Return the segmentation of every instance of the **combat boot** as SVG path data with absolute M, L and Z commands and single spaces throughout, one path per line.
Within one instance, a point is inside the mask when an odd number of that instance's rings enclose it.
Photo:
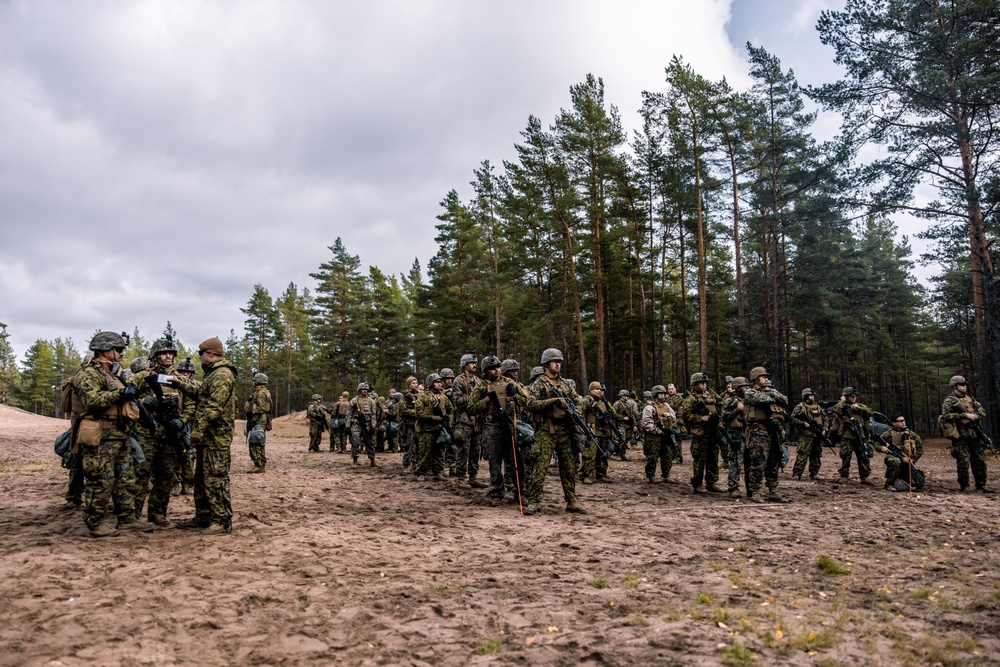
M 488 484 L 485 483 L 479 480 L 474 476 L 469 477 L 469 484 L 472 488 L 476 488 L 481 489 L 488 488 Z
M 574 502 L 570 502 L 572 503 L 567 504 L 565 511 L 569 513 L 584 514 L 588 514 L 588 511 L 584 508 L 578 505 Z
M 588 477 L 584 477 L 579 481 L 584 484 L 591 484 L 594 482 Z
M 800 481 L 802 480 L 802 475 L 800 474 L 796 474 L 794 475 L 793 476 L 793 480 Z
M 115 537 L 120 535 L 120 531 L 105 524 L 101 524 L 95 528 L 90 529 L 88 535 L 92 538 Z
M 660 484 L 660 480 L 653 477 L 649 477 L 645 480 L 647 484 Z
M 355 466 L 359 465 L 358 458 L 359 457 L 352 457 L 353 463 L 354 467 Z
M 779 503 L 783 504 L 788 502 L 788 500 L 777 492 L 777 490 L 773 490 L 769 492 L 767 500 L 773 503 Z
M 603 477 L 598 477 L 596 481 L 600 483 L 608 484 L 613 483 L 613 480 L 606 476 L 601 476 Z
M 232 532 L 231 522 L 226 525 L 212 522 L 206 529 L 202 531 L 202 535 L 213 535 L 228 534 Z
M 523 515 L 527 516 L 531 516 L 535 514 L 540 512 L 540 506 L 537 504 L 530 504 L 523 508 Z
M 734 489 L 729 491 L 729 496 L 733 498 L 737 498 L 743 497 L 741 493 L 738 489 Z
M 210 523 L 210 521 L 200 519 L 196 517 L 195 518 L 179 520 L 173 525 L 179 529 L 206 529 Z
M 370 467 L 378 467 L 376 463 L 374 458 L 371 458 L 370 461 Z
M 709 484 L 705 489 L 710 493 L 724 493 L 724 490 L 715 484 Z
M 460 477 L 457 477 L 454 482 L 454 487 L 462 489 L 467 489 L 471 488 L 468 481 L 464 478 Z
M 867 477 L 862 477 L 864 478 L 860 478 L 860 484 L 867 486 L 872 486 L 874 485 L 872 481 Z
M 706 492 L 705 488 L 702 486 L 695 486 L 692 491 L 696 494 L 705 494 Z
M 142 521 L 137 519 L 137 520 L 126 522 L 119 522 L 116 528 L 120 531 L 127 532 L 153 532 L 155 525 L 150 522 Z
M 148 517 L 150 522 L 157 526 L 164 527 L 171 526 L 171 521 L 164 516 L 160 515 L 153 515 Z
M 761 504 L 766 502 L 761 492 L 757 491 L 752 494 L 749 498 L 750 502 Z

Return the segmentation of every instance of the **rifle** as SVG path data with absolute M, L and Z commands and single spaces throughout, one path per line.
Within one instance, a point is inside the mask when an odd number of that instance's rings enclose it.
M 137 398 L 133 398 L 132 401 L 137 407 L 140 415 L 140 423 L 148 429 L 155 435 L 156 427 L 155 421 L 153 417 Z M 111 372 L 125 387 L 132 387 L 136 389 L 136 396 L 138 393 L 138 387 L 130 380 L 126 378 L 119 363 L 116 362 L 112 365 Z M 127 343 L 129 337 L 124 337 Z
M 179 457 L 186 456 L 188 447 L 184 444 L 183 427 L 179 430 L 171 424 L 180 420 L 179 404 L 175 396 L 167 396 L 163 393 L 159 374 L 146 375 L 144 380 L 157 399 L 157 405 L 155 411 L 160 423 L 166 427 L 168 441 L 172 443 Z
M 881 442 L 886 451 L 892 456 L 899 458 L 902 462 L 899 474 L 907 477 L 909 486 L 914 487 L 919 490 L 924 488 L 926 481 L 926 476 L 924 472 L 916 468 L 913 462 L 898 445 L 886 440 L 881 434 L 875 434 L 877 439 Z M 908 434 L 903 437 L 908 439 Z
M 983 430 L 978 421 L 970 421 L 969 423 L 960 425 L 970 428 L 976 435 L 982 445 L 989 449 L 995 458 L 1000 458 L 1000 454 L 997 450 L 993 442 Z M 964 406 L 960 403 L 955 402 L 950 409 L 951 413 L 964 414 Z
M 857 442 L 856 446 L 852 444 L 852 447 L 859 458 L 868 462 L 870 458 L 861 430 L 854 416 L 849 404 L 845 404 L 844 413 L 847 418 L 848 424 L 855 436 Z
M 453 427 L 445 411 L 440 406 L 436 406 L 432 409 L 434 414 L 442 418 L 442 429 L 446 432 L 449 437 L 450 441 L 454 441 Z
M 603 398 L 597 399 L 604 405 L 604 410 L 593 410 L 596 416 L 597 422 L 612 432 L 614 440 L 608 450 L 603 451 L 605 458 L 609 459 L 613 456 L 615 448 L 615 443 L 625 443 L 625 437 L 620 430 L 610 412 L 611 408 L 607 400 Z
M 806 427 L 812 432 L 816 438 L 820 439 L 824 446 L 826 446 L 836 450 L 836 448 L 826 435 L 824 435 L 821 427 L 812 420 L 806 420 Z
M 559 390 L 549 385 L 548 391 L 557 397 L 562 399 L 566 404 L 566 410 L 575 424 L 580 427 L 587 439 L 599 447 L 595 436 L 576 409 L 574 402 L 569 399 Z
M 509 413 L 501 407 L 497 393 L 495 391 L 491 391 L 487 394 L 491 403 L 495 409 L 495 414 L 499 416 L 503 427 L 509 433 L 511 441 L 511 449 L 513 460 L 518 502 L 520 511 L 523 517 L 523 500 L 521 496 L 521 489 L 520 478 L 518 468 L 518 459 L 516 437 L 516 411 L 514 415 Z M 508 396 L 514 396 L 514 392 L 513 385 L 508 384 L 507 392 Z
M 366 442 L 371 441 L 374 447 L 375 440 L 371 432 L 371 428 L 368 422 L 367 417 L 364 413 L 359 413 L 357 420 L 361 431 L 362 439 Z
M 314 416 L 309 418 L 317 424 L 322 432 L 328 430 L 328 425 L 324 408 L 322 408 L 318 418 Z

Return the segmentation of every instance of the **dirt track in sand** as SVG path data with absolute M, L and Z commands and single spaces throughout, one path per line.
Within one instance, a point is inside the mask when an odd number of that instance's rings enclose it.
M 730 664 L 847 665 L 1000 664 L 1000 579 L 995 566 L 1000 539 L 996 496 L 959 494 L 952 461 L 940 440 L 927 443 L 928 491 L 912 496 L 836 482 L 835 460 L 827 450 L 819 482 L 781 481 L 792 504 L 755 506 L 718 496 L 694 496 L 686 485 L 645 486 L 637 451 L 628 462 L 611 462 L 614 484 L 577 487 L 589 516 L 564 514 L 556 476 L 549 475 L 543 514 L 522 519 L 515 504 L 494 508 L 481 504 L 482 492 L 455 491 L 446 483 L 417 483 L 402 474 L 399 454 L 379 455 L 380 468 L 352 467 L 346 454 L 307 454 L 307 427 L 301 414 L 279 419 L 268 439 L 268 473 L 248 476 L 249 460 L 242 440 L 233 444 L 234 534 L 215 538 L 172 528 L 102 540 L 87 539 L 79 511 L 61 510 L 66 477 L 52 451 L 52 441 L 67 423 L 0 406 L 0 581 L 0 665 L 167 664 L 275 664 L 452 665 L 508 663 L 539 665 Z M 185 518 L 194 512 L 189 495 L 171 499 L 170 518 Z M 816 564 L 821 555 L 832 559 L 850 573 L 826 574 Z M 688 464 L 673 476 L 689 476 Z

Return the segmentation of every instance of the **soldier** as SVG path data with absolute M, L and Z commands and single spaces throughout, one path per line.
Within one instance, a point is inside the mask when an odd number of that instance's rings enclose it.
M 956 459 L 958 480 L 961 491 L 966 492 L 969 486 L 969 471 L 971 465 L 976 491 L 987 492 L 987 467 L 983 454 L 983 445 L 975 428 L 985 419 L 986 413 L 982 405 L 968 393 L 968 386 L 964 376 L 955 375 L 948 381 L 954 393 L 944 399 L 939 420 L 943 435 L 951 440 L 951 455 Z
M 134 473 L 128 436 L 139 416 L 137 386 L 123 382 L 119 362 L 128 343 L 124 337 L 113 332 L 100 332 L 92 338 L 89 346 L 94 355 L 91 361 L 77 372 L 72 381 L 73 436 L 70 450 L 81 457 L 85 479 L 84 521 L 92 538 L 118 536 L 120 530 L 153 530 L 153 524 L 134 520 Z M 113 495 L 119 525 L 114 528 L 104 524 L 108 503 Z
M 348 417 L 350 409 L 350 395 L 348 391 L 343 391 L 338 401 L 333 407 L 331 426 L 331 450 L 336 444 L 336 451 L 344 454 L 347 450 L 348 439 L 350 428 Z M 335 426 L 332 422 L 336 422 Z
M 147 370 L 150 364 L 150 360 L 148 356 L 139 356 L 131 361 L 129 368 L 133 376 L 143 371 Z
M 195 448 L 190 445 L 190 435 L 192 427 L 192 422 L 196 407 L 196 402 L 193 398 L 188 397 L 182 401 L 181 418 L 185 426 L 185 440 L 188 445 L 186 454 L 178 467 L 175 477 L 175 488 L 171 495 L 189 495 L 193 491 L 196 463 L 196 455 Z M 196 371 L 195 365 L 190 357 L 186 358 L 177 364 L 175 374 L 187 379 L 194 387 L 199 387 L 201 383 L 193 379 Z
M 730 443 L 728 435 L 728 431 L 723 430 L 723 437 L 719 437 L 719 453 L 721 462 L 719 466 L 723 469 L 728 469 L 729 465 L 729 457 Z M 723 405 L 726 399 L 734 395 L 733 384 L 734 377 L 726 375 L 724 379 L 724 392 L 720 397 L 720 401 Z
M 666 388 L 667 392 L 666 401 L 674 411 L 677 417 L 677 426 L 683 435 L 691 433 L 688 426 L 684 421 L 683 412 L 682 408 L 685 398 L 683 394 L 678 392 L 675 384 L 669 383 Z M 682 443 L 678 440 L 677 447 L 673 449 L 673 463 L 683 464 L 682 447 Z
M 399 451 L 398 443 L 399 427 L 399 407 L 401 395 L 394 390 L 390 390 L 388 402 L 385 409 L 385 416 L 387 440 L 388 452 L 394 453 Z
M 516 465 L 512 466 L 504 465 L 504 485 L 506 491 L 513 492 L 519 482 L 519 493 L 522 497 L 526 490 L 528 463 L 528 452 L 518 448 L 517 434 L 515 433 L 515 453 L 517 458 Z M 510 358 L 504 360 L 501 364 L 500 372 L 502 376 L 509 378 L 526 398 L 527 390 L 525 386 L 519 382 L 519 363 L 515 360 Z M 515 429 L 516 431 L 516 423 L 526 423 L 531 420 L 526 410 L 525 405 L 520 405 L 516 416 Z M 523 505 L 522 499 L 519 498 L 519 503 Z
M 583 464 L 580 471 L 580 480 L 585 484 L 591 484 L 594 480 L 604 483 L 611 483 L 608 473 L 608 460 L 616 445 L 613 427 L 620 416 L 611 404 L 605 399 L 603 385 L 596 381 L 589 384 L 589 395 L 580 400 L 580 410 L 591 431 L 595 434 L 596 443 L 588 439 L 583 455 Z
M 762 482 L 766 482 L 769 492 L 768 501 L 781 503 L 788 502 L 778 492 L 778 472 L 782 456 L 783 425 L 788 415 L 788 399 L 768 385 L 769 375 L 763 366 L 752 369 L 749 378 L 751 385 L 744 395 L 744 412 L 746 424 L 745 440 L 747 465 L 747 495 L 753 503 L 765 503 L 761 490 Z
M 673 458 L 672 453 L 673 445 L 671 439 L 674 435 L 670 432 L 676 427 L 677 421 L 676 413 L 667 401 L 667 389 L 660 385 L 656 385 L 649 391 L 651 398 L 644 407 L 641 414 L 640 423 L 644 438 L 643 450 L 646 458 L 645 471 L 646 483 L 657 484 L 661 481 L 655 478 L 657 463 L 660 465 L 662 482 L 666 483 L 670 481 L 670 474 Z
M 461 480 L 458 485 L 476 488 L 487 488 L 487 485 L 476 478 L 479 470 L 481 426 L 479 418 L 468 414 L 467 409 L 469 398 L 479 380 L 475 374 L 478 360 L 473 352 L 461 357 L 462 374 L 456 378 L 453 386 L 452 399 L 455 409 L 455 420 L 454 433 L 456 457 L 456 476 Z M 464 482 L 466 473 L 468 473 L 468 484 Z
M 482 452 L 489 462 L 490 482 L 488 493 L 492 505 L 499 505 L 503 500 L 505 488 L 505 471 L 516 469 L 514 476 L 517 480 L 524 479 L 520 459 L 516 462 L 514 422 L 518 408 L 524 409 L 527 403 L 527 396 L 513 380 L 501 375 L 501 362 L 495 355 L 489 355 L 482 361 L 482 368 L 485 374 L 484 380 L 477 384 L 469 398 L 468 409 L 470 415 L 477 416 L 482 415 Z M 517 488 L 519 503 L 523 504 L 520 498 L 521 489 Z
M 377 426 L 378 408 L 376 400 L 369 395 L 370 387 L 365 381 L 358 384 L 358 395 L 351 399 L 346 419 L 350 427 L 351 453 L 353 464 L 357 466 L 361 448 L 363 447 L 370 462 L 370 467 L 376 467 L 375 458 L 375 435 Z
M 235 429 L 237 368 L 224 356 L 224 349 L 220 338 L 210 338 L 199 344 L 199 355 L 203 372 L 203 380 L 200 386 L 180 376 L 174 376 L 182 391 L 189 396 L 198 396 L 190 440 L 197 450 L 197 458 L 194 489 L 195 517 L 175 524 L 181 528 L 204 528 L 203 535 L 229 534 L 232 529 L 232 511 L 230 489 L 231 446 Z
M 529 386 L 535 382 L 537 378 L 544 374 L 545 370 L 542 366 L 537 366 L 532 368 L 529 374 Z
M 449 470 L 449 477 L 456 478 L 458 474 L 456 469 L 458 453 L 458 445 L 453 438 L 452 440 L 444 450 L 444 464 Z M 453 387 L 455 380 L 455 372 L 450 368 L 441 368 L 438 374 L 442 377 L 442 387 L 443 393 L 447 396 L 449 401 L 454 405 Z M 462 480 L 460 485 L 465 486 L 464 474 L 461 479 Z
M 442 437 L 442 430 L 447 433 L 454 416 L 454 407 L 443 391 L 441 376 L 435 372 L 427 376 L 425 383 L 426 390 L 418 395 L 415 405 L 416 425 L 419 442 L 417 449 L 418 460 L 414 464 L 415 479 L 419 481 L 430 475 L 435 480 L 447 480 L 443 474 L 444 468 Z
M 149 494 L 147 514 L 149 521 L 159 526 L 170 526 L 167 514 L 171 491 L 178 466 L 185 459 L 188 441 L 185 424 L 182 417 L 186 404 L 194 402 L 172 386 L 160 384 L 157 378 L 162 375 L 171 376 L 176 374 L 174 362 L 178 350 L 171 336 L 156 340 L 151 346 L 147 368 L 136 372 L 132 379 L 139 389 L 140 400 L 148 415 L 153 416 L 153 423 L 138 422 L 134 434 L 143 451 L 145 461 L 135 466 L 135 484 L 133 488 L 134 506 L 133 520 L 139 519 Z M 158 385 L 160 400 L 147 379 L 147 377 Z
M 533 467 L 527 493 L 529 504 L 524 510 L 524 515 L 532 515 L 539 511 L 547 471 L 553 455 L 557 457 L 561 482 L 568 512 L 584 514 L 588 512 L 576 502 L 575 481 L 576 474 L 575 457 L 571 440 L 575 427 L 567 409 L 570 401 L 575 402 L 578 398 L 576 392 L 561 376 L 563 357 L 561 351 L 550 347 L 541 354 L 541 365 L 544 371 L 530 387 L 527 408 L 535 417 L 535 442 L 532 449 Z
M 416 462 L 414 458 L 417 446 L 415 402 L 418 396 L 418 382 L 416 377 L 411 376 L 406 379 L 406 388 L 402 395 L 399 413 L 401 419 L 400 438 L 400 445 L 404 451 L 403 462 L 404 471 L 414 470 Z
M 871 468 L 867 440 L 869 433 L 868 421 L 873 413 L 871 408 L 857 402 L 857 391 L 849 386 L 844 389 L 841 399 L 829 410 L 833 421 L 831 431 L 840 434 L 840 455 L 842 464 L 839 469 L 840 481 L 848 481 L 852 454 L 856 453 L 860 482 L 864 485 L 872 485 L 870 478 Z
M 264 433 L 260 443 L 255 443 L 253 434 L 249 439 L 249 454 L 254 466 L 248 473 L 263 473 L 267 462 L 265 450 L 266 432 L 272 430 L 272 420 L 271 416 L 272 404 L 272 398 L 267 388 L 268 378 L 266 374 L 258 372 L 253 377 L 253 388 L 245 403 L 244 408 L 246 419 L 246 434 L 250 434 L 254 427 L 259 425 Z
M 628 460 L 626 455 L 629 441 L 635 441 L 641 417 L 635 401 L 631 399 L 629 390 L 623 389 L 618 392 L 618 397 L 614 404 L 614 409 L 617 416 L 619 427 L 625 437 L 617 445 L 615 453 L 622 462 Z
M 734 394 L 725 398 L 722 407 L 722 420 L 726 430 L 726 436 L 729 442 L 728 490 L 730 497 L 739 498 L 741 494 L 739 490 L 741 471 L 745 469 L 744 458 L 743 433 L 745 429 L 744 400 L 745 393 L 749 385 L 745 377 L 740 376 L 733 379 L 730 385 Z
M 898 414 L 891 419 L 891 428 L 882 435 L 885 440 L 899 449 L 908 464 L 908 478 L 903 480 L 904 485 L 898 488 L 905 490 L 922 488 L 922 485 L 912 478 L 915 465 L 923 453 L 922 441 L 919 435 L 907 428 L 905 416 Z M 893 491 L 897 491 L 896 483 L 905 460 L 892 452 L 887 452 L 884 461 L 886 467 L 884 488 Z
M 801 394 L 802 400 L 792 411 L 791 420 L 798 430 L 798 442 L 796 458 L 793 468 L 793 478 L 800 481 L 808 460 L 809 469 L 809 478 L 813 480 L 817 479 L 821 464 L 823 440 L 826 435 L 825 416 L 822 407 L 817 404 L 815 390 L 806 387 Z M 814 425 L 815 431 L 810 428 L 810 424 Z
M 693 466 L 693 473 L 691 483 L 695 493 L 721 493 L 722 489 L 717 484 L 719 477 L 718 457 L 719 453 L 719 428 L 721 420 L 721 401 L 718 395 L 707 387 L 707 376 L 701 372 L 691 375 L 690 394 L 682 404 L 681 413 L 691 432 L 691 451 Z
M 309 452 L 319 452 L 321 446 L 322 434 L 329 427 L 327 416 L 328 410 L 322 403 L 322 396 L 315 392 L 311 397 L 311 402 L 307 408 L 307 417 L 309 428 Z M 330 451 L 335 451 L 334 441 L 331 432 Z

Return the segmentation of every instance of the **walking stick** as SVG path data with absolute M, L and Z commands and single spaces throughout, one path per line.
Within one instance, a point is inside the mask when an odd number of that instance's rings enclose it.
M 523 507 L 521 487 L 519 479 L 518 462 L 516 447 L 516 434 L 517 414 L 515 409 L 513 413 L 512 420 L 511 437 L 512 451 L 515 470 L 514 469 L 519 510 L 523 518 Z

